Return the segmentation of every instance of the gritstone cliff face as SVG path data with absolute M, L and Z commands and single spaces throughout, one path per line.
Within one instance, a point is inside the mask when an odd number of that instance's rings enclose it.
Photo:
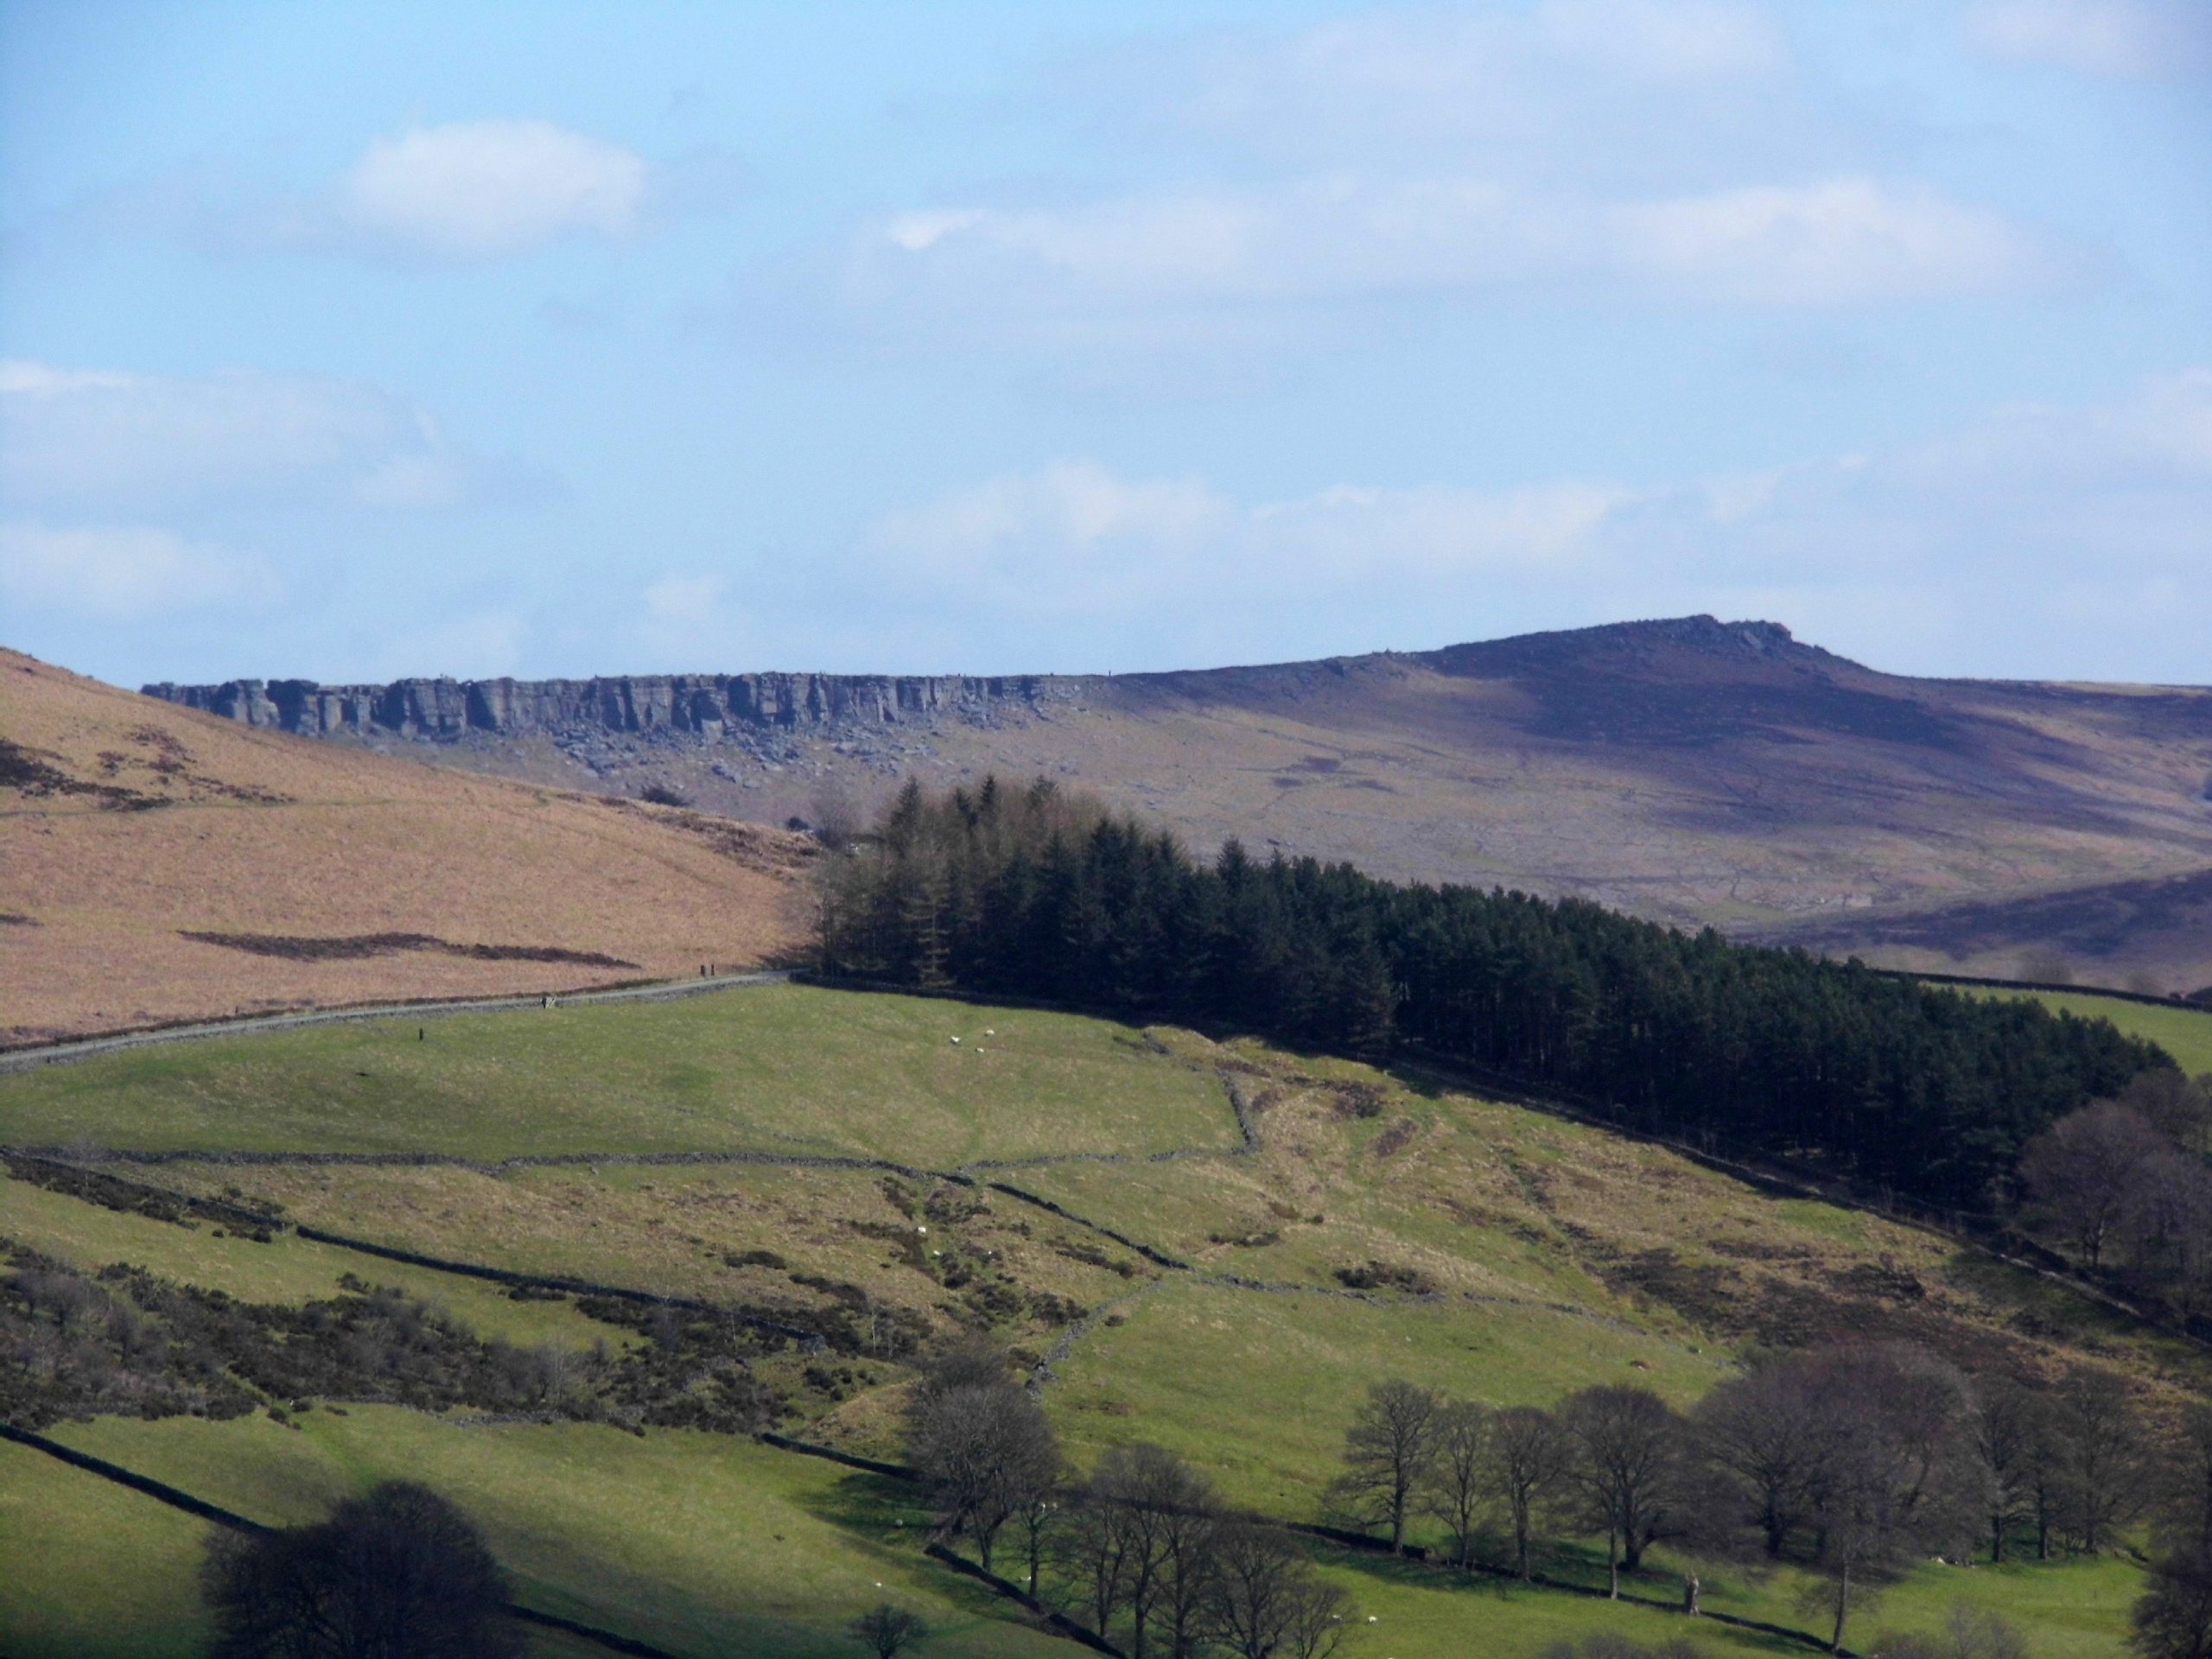
M 556 681 L 406 679 L 383 685 L 325 686 L 308 680 L 239 680 L 213 686 L 146 685 L 144 694 L 246 723 L 312 736 L 386 733 L 413 738 L 455 738 L 472 732 L 506 735 L 599 729 L 622 733 L 687 732 L 711 740 L 737 728 L 817 728 L 933 722 L 948 718 L 986 725 L 1001 709 L 1032 709 L 1056 687 L 1051 677 L 887 677 L 756 672 L 734 675 L 632 676 Z

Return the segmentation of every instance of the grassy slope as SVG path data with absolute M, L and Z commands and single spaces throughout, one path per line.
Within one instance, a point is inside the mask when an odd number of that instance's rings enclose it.
M 59 1144 L 73 1140 L 148 1149 L 422 1151 L 490 1160 L 526 1154 L 752 1150 L 874 1156 L 943 1167 L 977 1158 L 1230 1145 L 1236 1134 L 1218 1084 L 1145 1049 L 1133 1034 L 1109 1023 L 897 996 L 860 998 L 770 986 L 662 1002 L 439 1020 L 419 1042 L 416 1022 L 359 1022 L 287 1033 L 147 1048 L 8 1078 L 0 1091 L 0 1144 Z
M 0 930 L 0 1041 L 19 1042 L 258 1008 L 569 988 L 761 960 L 798 937 L 793 882 L 806 850 L 798 836 L 678 811 L 521 786 L 239 726 L 67 673 L 12 652 L 0 651 L 0 736 L 74 785 L 126 791 L 157 810 L 104 810 L 98 796 L 0 786 L 0 912 L 29 919 Z M 483 960 L 418 950 L 353 960 L 286 960 L 181 938 L 183 931 L 325 938 L 397 932 L 432 935 L 456 944 L 554 948 L 616 957 L 633 967 Z
M 849 1655 L 843 1624 L 886 1596 L 917 1609 L 940 1631 L 950 1652 L 1014 1656 L 1059 1651 L 1057 1643 L 1000 1618 L 993 1599 L 919 1560 L 893 1521 L 917 1522 L 876 1479 L 727 1437 L 665 1432 L 641 1440 L 613 1429 L 573 1426 L 458 1427 L 397 1408 L 353 1408 L 344 1418 L 312 1411 L 296 1432 L 257 1418 L 227 1423 L 102 1421 L 56 1432 L 71 1445 L 178 1484 L 251 1517 L 281 1524 L 318 1516 L 333 1498 L 389 1477 L 430 1478 L 483 1526 L 527 1605 L 637 1635 L 689 1654 L 767 1653 L 802 1659 Z
M 10 1659 L 168 1659 L 199 1651 L 207 1631 L 196 1592 L 196 1576 L 211 1525 L 26 1449 L 0 1444 L 0 1548 L 12 1570 L 0 1578 L 0 1630 L 8 1635 Z M 604 1659 L 604 1647 L 556 1632 L 532 1631 L 531 1659 Z M 118 1557 L 130 1563 L 127 1573 L 114 1571 Z
M 85 1139 L 238 1147 L 433 1142 L 482 1154 L 570 1144 L 804 1145 L 926 1160 L 1082 1149 L 1212 1147 L 1206 1158 L 1023 1169 L 1007 1177 L 1199 1263 L 1300 1288 L 1265 1294 L 1137 1265 L 1128 1253 L 999 1194 L 931 1230 L 947 1250 L 993 1251 L 1013 1278 L 1115 1310 L 1069 1351 L 1046 1398 L 1079 1458 L 1115 1442 L 1154 1438 L 1189 1452 L 1239 1498 L 1308 1516 L 1359 1390 L 1375 1375 L 1403 1374 L 1492 1401 L 1546 1400 L 1590 1380 L 1641 1380 L 1687 1403 L 1748 1343 L 1788 1338 L 1820 1316 L 2047 1367 L 2088 1359 L 2121 1365 L 2160 1392 L 2196 1383 L 2198 1357 L 2082 1307 L 2069 1294 L 1876 1217 L 1769 1198 L 1667 1154 L 1529 1112 L 1383 1078 L 1357 1067 L 1065 1017 L 779 988 L 675 1004 L 446 1021 L 427 1046 L 349 1029 L 207 1043 L 0 1079 L 0 1140 Z M 826 1465 L 710 1437 L 568 1427 L 470 1429 L 395 1410 L 308 1414 L 300 1433 L 269 1423 L 103 1422 L 67 1430 L 73 1441 L 260 1516 L 289 1519 L 384 1472 L 414 1471 L 457 1492 L 483 1516 L 535 1601 L 691 1651 L 832 1652 L 861 1586 L 889 1586 L 982 1651 L 1034 1642 L 903 1549 L 893 1493 Z M 925 1313 L 948 1301 L 935 1266 L 849 1226 L 899 1217 L 868 1173 L 685 1167 L 483 1171 L 184 1166 L 157 1178 L 274 1199 L 325 1224 L 471 1257 L 720 1296 L 775 1287 L 719 1258 L 763 1246 Z M 269 1247 L 109 1212 L 12 1182 L 0 1183 L 0 1230 L 88 1265 L 118 1259 L 271 1300 L 322 1294 L 346 1268 L 430 1295 L 489 1332 L 538 1341 L 600 1331 L 562 1306 L 518 1305 L 465 1280 L 371 1263 L 289 1237 Z M 1351 1558 L 1332 1565 L 1382 1622 L 1357 1651 L 1383 1659 L 1464 1653 L 1471 1629 L 1509 1656 L 1584 1627 L 1669 1635 L 1659 1616 L 1549 1595 L 1465 1586 Z M 1952 1595 L 1999 1598 L 2034 1626 L 2046 1659 L 2111 1651 L 2135 1578 L 2110 1563 L 1995 1574 L 1925 1568 L 1891 1598 L 1891 1622 L 1931 1625 Z M 159 1651 L 189 1580 L 150 1571 L 116 1620 L 115 1653 Z M 76 1553 L 37 1567 L 0 1617 L 52 1627 L 82 1579 Z M 1707 1603 L 1792 1624 L 1793 1574 L 1758 1582 L 1707 1573 Z M 1425 1274 L 1437 1300 L 1339 1296 L 1335 1269 L 1378 1260 Z M 861 1447 L 886 1445 L 894 1389 L 852 1400 L 812 1431 Z M 1216 1068 L 1230 1065 L 1258 1105 L 1263 1149 L 1239 1158 Z M 1351 1116 L 1341 1084 L 1380 1086 L 1380 1115 Z M 1126 1274 L 1071 1260 L 1063 1246 L 1100 1248 Z M 2057 1325 L 2081 1335 L 2075 1349 L 2020 1335 Z M 1033 1326 L 1007 1332 L 1040 1351 L 1056 1333 Z M 1001 1052 L 966 1052 L 989 1027 Z
M 576 1313 L 569 1304 L 514 1300 L 498 1287 L 485 1281 L 380 1260 L 282 1233 L 265 1245 L 204 1223 L 173 1224 L 114 1211 L 16 1180 L 0 1180 L 0 1236 L 62 1261 L 80 1264 L 130 1263 L 158 1274 L 257 1302 L 296 1304 L 339 1295 L 340 1277 L 349 1274 L 434 1303 L 487 1339 L 586 1349 L 602 1338 L 620 1347 L 620 1331 Z

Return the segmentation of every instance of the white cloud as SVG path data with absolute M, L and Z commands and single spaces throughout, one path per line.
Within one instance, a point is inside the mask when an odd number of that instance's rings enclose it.
M 252 556 L 182 537 L 163 528 L 123 526 L 51 528 L 35 522 L 0 524 L 0 588 L 13 606 L 104 621 L 130 621 L 178 610 L 213 606 L 261 605 L 275 598 L 276 582 L 265 563 Z
M 1769 6 L 1735 0 L 1473 0 L 1468 3 L 1385 7 L 1338 16 L 1296 30 L 1225 29 L 1148 40 L 1077 60 L 1051 87 L 1054 107 L 1088 108 L 1100 124 L 1154 137 L 1189 138 L 1305 167 L 1373 166 L 1446 171 L 1470 166 L 1513 180 L 1710 183 L 1714 168 L 1751 161 L 1796 169 L 1834 164 L 1845 145 L 1881 124 L 1839 113 L 1801 85 L 1788 41 Z
M 162 236 L 219 257 L 309 254 L 415 264 L 479 264 L 580 242 L 626 244 L 675 217 L 721 208 L 740 190 L 742 172 L 725 151 L 707 148 L 655 162 L 619 145 L 539 119 L 483 119 L 411 127 L 372 140 L 336 177 L 307 190 L 277 188 L 232 166 L 200 163 L 90 197 L 58 217 L 58 226 L 103 237 Z
M 1894 190 L 1867 179 L 1840 179 L 1806 188 L 1754 187 L 1616 209 L 1613 214 L 1621 264 L 1627 270 L 1669 283 L 1697 297 L 1764 304 L 1847 304 L 1999 291 L 2034 281 L 2056 263 L 2025 232 L 1994 212 L 1959 204 L 1925 187 Z
M 481 260 L 531 252 L 570 235 L 624 239 L 638 231 L 648 190 L 649 171 L 644 160 L 627 150 L 539 120 L 482 120 L 414 129 L 372 143 L 338 188 L 339 219 L 365 240 L 444 259 Z
M 1241 505 L 1197 479 L 1127 479 L 1092 461 L 1069 461 L 960 488 L 878 520 L 855 555 L 870 594 L 943 609 L 967 608 L 994 616 L 1085 618 L 1110 626 L 1168 607 L 1179 625 L 1212 626 L 1239 604 L 1267 609 L 1389 590 L 1404 597 L 1482 575 L 1554 572 L 1573 565 L 1621 496 L 1602 487 L 1572 482 L 1499 492 L 1442 487 L 1397 490 L 1342 486 L 1289 500 Z
M 874 635 L 846 657 L 861 664 L 989 647 L 1003 669 L 1052 664 L 1152 668 L 1444 643 L 1522 629 L 1705 611 L 1776 616 L 1809 637 L 1888 666 L 1930 671 L 2143 674 L 2152 662 L 2201 680 L 2202 639 L 2212 626 L 2212 585 L 2202 579 L 2212 535 L 2212 369 L 2149 379 L 2097 404 L 2001 409 L 1936 438 L 1885 451 L 1821 458 L 1768 471 L 1641 487 L 1566 479 L 1508 488 L 1336 486 L 1282 500 L 1243 502 L 1200 480 L 1129 478 L 1091 461 L 1067 461 L 956 489 L 880 519 L 828 572 Z M 2104 659 L 2072 655 L 2067 607 L 2103 618 Z M 2041 655 L 2021 659 L 2021 637 Z
M 1969 43 L 1987 55 L 2010 60 L 2048 64 L 2085 74 L 2126 78 L 2154 78 L 2212 69 L 2212 8 L 2201 0 L 1986 0 L 1967 11 L 1966 26 Z
M 1633 78 L 1700 82 L 1776 73 L 1788 63 L 1788 50 L 1772 18 L 1758 7 L 1722 0 L 1541 0 L 1529 19 L 1540 41 L 1564 56 L 1587 59 Z
M 401 510 L 450 507 L 499 497 L 527 486 L 513 465 L 488 461 L 446 439 L 423 411 L 379 387 L 332 378 L 232 371 L 194 378 L 59 369 L 33 362 L 0 363 L 0 498 L 19 505 L 64 505 L 106 514 L 123 510 L 293 503 L 356 505 Z
M 1930 189 L 1855 177 L 1613 203 L 1549 196 L 1474 177 L 1401 180 L 1338 173 L 1246 189 L 1166 189 L 1047 209 L 953 208 L 894 215 L 855 242 L 843 268 L 842 293 L 858 308 L 887 308 L 920 323 L 1014 334 L 1073 331 L 1118 317 L 1151 327 L 1160 311 L 1456 294 L 1535 284 L 1602 286 L 1725 304 L 1842 306 L 1999 292 L 2045 280 L 2062 263 L 2034 237 L 1993 212 L 1956 202 Z
M 1231 504 L 1194 480 L 1125 480 L 1091 461 L 1054 462 L 1035 473 L 1003 475 L 883 517 L 870 531 L 867 546 L 882 557 L 886 571 L 932 588 L 945 583 L 980 583 L 1001 590 L 1029 587 L 1039 573 L 1033 566 L 1041 557 L 1060 583 L 1080 572 L 1087 583 L 1148 581 L 1147 564 L 1157 558 L 1179 559 L 1227 531 L 1236 516 Z

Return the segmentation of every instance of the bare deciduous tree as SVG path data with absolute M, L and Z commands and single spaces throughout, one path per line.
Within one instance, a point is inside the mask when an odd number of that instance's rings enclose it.
M 2132 1609 L 2129 1645 L 2143 1659 L 2212 1659 L 2212 1552 L 2190 1547 L 2152 1562 L 2149 1587 Z
M 1480 1520 L 1492 1501 L 1491 1435 L 1492 1413 L 1477 1402 L 1452 1401 L 1441 1405 L 1433 1421 L 1433 1450 L 1422 1492 L 1427 1511 L 1444 1522 L 1452 1536 L 1452 1563 L 1465 1568 L 1471 1567 Z
M 1335 1509 L 1362 1525 L 1387 1525 L 1393 1549 L 1402 1548 L 1406 1519 L 1427 1470 L 1441 1402 L 1432 1391 L 1399 1379 L 1376 1383 L 1346 1433 L 1344 1471 L 1331 1491 Z
M 930 1633 L 927 1624 L 918 1614 L 886 1602 L 857 1617 L 849 1627 L 851 1634 L 868 1646 L 880 1659 L 893 1659 L 902 1650 L 926 1640 Z
M 2212 1552 L 2212 1406 L 2198 1403 L 2186 1409 L 2164 1448 L 2161 1461 L 2164 1474 L 2158 1494 L 2159 1517 L 2164 1529 L 2177 1548 Z
M 2051 1124 L 2031 1141 L 2021 1158 L 2020 1173 L 2037 1216 L 2068 1240 L 2091 1268 L 2100 1266 L 2106 1249 L 2126 1217 L 2142 1164 L 2163 1144 L 2158 1133 L 2139 1112 L 2113 1101 L 2094 1103 Z
M 2201 1158 L 2212 1157 L 2212 1075 L 2190 1078 L 2176 1068 L 2161 1066 L 2136 1074 L 2113 1098 L 2117 1103 L 2139 1113 L 2158 1133 L 2183 1150 Z
M 1156 1446 L 1141 1445 L 1110 1449 L 1103 1455 L 1077 1497 L 1077 1516 L 1068 1532 L 1068 1560 L 1091 1605 L 1096 1630 L 1105 1636 L 1119 1612 L 1127 1610 L 1132 1625 L 1132 1659 L 1144 1659 L 1175 1573 L 1199 1527 L 1211 1527 L 1219 1506 L 1212 1487 L 1179 1458 Z
M 2135 1173 L 2122 1227 L 2131 1265 L 2144 1289 L 2164 1299 L 2185 1319 L 2200 1309 L 2212 1274 L 2212 1173 L 2201 1156 L 2169 1146 L 2156 1148 L 2144 1159 Z
M 1040 1407 L 1026 1392 L 1002 1378 L 992 1382 L 967 1382 L 918 1391 L 909 1410 L 908 1458 L 930 1480 L 944 1531 L 975 1537 L 985 1570 L 991 1569 L 996 1537 L 1007 1522 L 1046 1497 L 1058 1481 L 1060 1462 L 1055 1436 Z
M 2053 1401 L 2055 1436 L 2065 1452 L 2063 1514 L 2068 1531 L 2082 1549 L 2093 1554 L 2113 1541 L 2120 1529 L 2141 1511 L 2146 1494 L 2141 1438 L 2126 1386 L 2109 1373 L 2082 1370 L 2068 1377 Z
M 1491 1489 L 1504 1504 L 1514 1536 L 1516 1572 L 1524 1581 L 1531 1576 L 1531 1547 L 1537 1513 L 1559 1494 L 1573 1467 L 1573 1443 L 1555 1416 L 1537 1408 L 1516 1407 L 1499 1410 L 1492 1422 L 1489 1443 Z
M 1560 1415 L 1575 1449 L 1574 1478 L 1587 1522 L 1608 1535 L 1609 1594 L 1618 1599 L 1621 1571 L 1637 1571 L 1644 1550 L 1658 1534 L 1676 1476 L 1683 1427 L 1679 1418 L 1656 1395 L 1643 1388 L 1612 1385 L 1586 1389 L 1567 1398 Z
M 1792 1532 L 1803 1522 L 1811 1504 L 1811 1493 L 1828 1440 L 1828 1424 L 1814 1382 L 1803 1363 L 1786 1359 L 1721 1382 L 1698 1404 L 1692 1419 L 1699 1452 L 1723 1474 L 1758 1530 L 1766 1555 L 1779 1560 Z
M 1821 1579 L 1807 1592 L 1807 1602 L 1833 1617 L 1831 1647 L 1840 1651 L 1853 1611 L 1862 1611 L 1871 1591 L 1895 1573 L 1914 1552 L 1953 1548 L 1976 1524 L 1980 1484 L 1968 1433 L 1968 1389 L 1963 1376 L 1936 1357 L 1897 1344 L 1832 1351 L 1808 1357 L 1832 1435 L 1812 1491 Z
M 1982 1473 L 1981 1503 L 1989 1529 L 1993 1563 L 2005 1560 L 2007 1538 L 2012 1529 L 2035 1518 L 2037 1449 L 2046 1435 L 2046 1403 L 2035 1393 L 2009 1376 L 1990 1376 L 1975 1379 L 1973 1385 L 1974 1411 L 1968 1424 L 1969 1441 Z
M 1278 1531 L 1248 1522 L 1225 1523 L 1217 1538 L 1211 1635 L 1242 1659 L 1328 1659 L 1339 1644 L 1352 1612 L 1348 1597 L 1320 1580 L 1302 1553 Z

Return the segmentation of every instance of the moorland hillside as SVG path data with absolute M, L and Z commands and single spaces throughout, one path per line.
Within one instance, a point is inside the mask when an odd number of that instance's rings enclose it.
M 2212 693 L 2202 689 L 1920 678 L 1885 673 L 1795 639 L 1778 625 L 1696 617 L 1295 664 L 1152 674 L 999 678 L 711 675 L 324 688 L 302 682 L 148 688 L 229 715 L 547 783 L 632 795 L 656 785 L 715 810 L 772 823 L 863 812 L 908 772 L 936 784 L 993 772 L 1075 780 L 1210 849 L 1233 833 L 1255 847 L 1352 861 L 1373 875 L 1585 896 L 1645 916 L 1933 969 L 2188 991 L 2212 983 L 2206 875 L 2212 865 Z
M 496 781 L 264 732 L 120 690 L 19 655 L 0 651 L 0 1046 L 245 1012 L 365 1001 L 553 990 L 758 963 L 795 937 L 789 896 L 809 843 L 790 834 L 670 809 Z
M 1932 1231 L 1740 1179 L 1669 1149 L 1465 1090 L 1444 1075 L 1291 1052 L 1258 1040 L 944 1000 L 765 985 L 674 1001 L 451 1016 L 429 1029 L 390 1021 L 199 1039 L 1 1077 L 0 1339 L 48 1357 L 0 1402 L 27 1429 L 258 1522 L 290 1524 L 395 1473 L 429 1482 L 482 1525 L 524 1605 L 675 1655 L 851 1656 L 851 1618 L 887 1598 L 928 1619 L 933 1651 L 1016 1656 L 1079 1650 L 923 1548 L 935 1515 L 921 1484 L 791 1450 L 793 1439 L 895 1464 L 909 1455 L 903 1423 L 926 1356 L 963 1332 L 988 1331 L 1027 1380 L 1080 1479 L 1112 1450 L 1152 1442 L 1188 1460 L 1230 1505 L 1294 1524 L 1342 1521 L 1333 1491 L 1349 1429 L 1375 1382 L 1398 1379 L 1492 1408 L 1550 1408 L 1592 1386 L 1639 1389 L 1685 1412 L 1770 1357 L 1845 1341 L 1900 1344 L 1972 1377 L 2126 1399 L 2143 1438 L 2163 1435 L 2207 1384 L 2206 1351 L 2074 1287 Z M 1564 1508 L 1542 1521 L 1534 1586 L 1296 1534 L 1303 1556 L 1355 1609 L 1347 1659 L 1534 1658 L 1564 1640 L 1607 1636 L 1721 1658 L 1824 1646 L 1809 1533 L 1770 1560 L 1659 1540 L 1609 1603 L 1603 1540 Z M 207 1630 L 194 1579 L 209 1524 L 27 1445 L 0 1446 L 0 1638 L 32 1657 L 195 1653 Z M 2139 1520 L 2100 1548 L 2062 1529 L 2044 1560 L 2023 1510 L 2005 1564 L 1906 1562 L 1862 1630 L 1938 1631 L 1956 1607 L 2001 1610 L 2048 1659 L 2113 1653 L 2142 1583 Z M 1047 1562 L 1046 1599 L 1081 1615 L 1082 1584 Z M 2212 1016 L 2115 1006 L 2122 1020 L 2150 1013 L 2200 1039 Z M 1445 1554 L 1445 1525 L 1424 1509 L 1409 1541 Z M 1676 1612 L 1686 1571 L 1701 1574 L 1704 1619 Z M 607 1650 L 540 1630 L 538 1653 Z

